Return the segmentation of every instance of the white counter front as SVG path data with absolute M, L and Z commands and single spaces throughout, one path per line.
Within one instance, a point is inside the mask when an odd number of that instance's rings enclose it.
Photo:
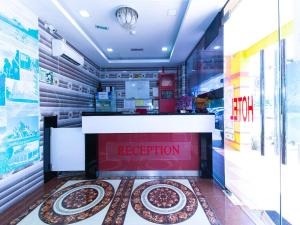
M 107 134 L 112 133 L 212 133 L 215 128 L 215 116 L 213 115 L 181 114 L 176 115 L 110 115 L 96 115 L 82 116 L 82 129 L 83 133 L 88 134 L 92 134 L 103 133 Z

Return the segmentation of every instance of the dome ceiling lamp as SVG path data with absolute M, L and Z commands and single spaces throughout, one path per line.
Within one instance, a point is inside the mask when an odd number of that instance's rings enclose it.
M 135 32 L 133 29 L 135 26 L 137 22 L 138 18 L 138 14 L 136 10 L 130 7 L 125 6 L 121 6 L 123 7 L 118 8 L 116 12 L 116 16 L 119 23 L 123 28 L 130 32 L 130 34 L 135 34 Z

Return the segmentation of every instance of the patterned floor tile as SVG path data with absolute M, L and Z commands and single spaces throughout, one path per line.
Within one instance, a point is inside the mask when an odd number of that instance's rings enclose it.
M 64 224 L 80 224 L 99 225 L 99 221 L 103 221 L 113 198 L 115 190 L 117 190 L 121 180 L 94 180 L 92 181 L 69 181 L 37 207 L 17 224 L 21 225 L 25 225 Z
M 136 178 L 132 177 L 108 177 L 104 179 L 90 180 L 71 180 L 59 186 L 34 204 L 26 212 L 10 223 L 10 225 L 45 225 L 49 224 L 60 225 L 64 224 L 83 225 L 142 225 L 165 224 L 194 225 L 198 224 L 207 225 L 220 225 L 214 213 L 208 205 L 200 190 L 198 180 L 191 177 L 183 178 L 185 177 L 153 177 L 150 179 L 146 177 L 140 177 Z
M 128 208 L 127 215 L 125 219 L 125 224 L 135 225 L 166 224 L 195 225 L 198 224 L 208 225 L 210 224 L 204 212 L 199 204 L 196 196 L 187 179 L 160 179 L 154 180 L 136 179 L 134 185 L 131 199 L 131 203 Z

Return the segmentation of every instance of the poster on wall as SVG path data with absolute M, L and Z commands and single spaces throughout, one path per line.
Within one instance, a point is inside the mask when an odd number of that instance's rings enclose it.
M 41 160 L 41 155 L 39 145 L 40 136 L 39 115 L 39 53 L 38 18 L 16 1 L 8 1 L 0 0 L 0 96 L 0 180 L 10 176 L 28 167 Z

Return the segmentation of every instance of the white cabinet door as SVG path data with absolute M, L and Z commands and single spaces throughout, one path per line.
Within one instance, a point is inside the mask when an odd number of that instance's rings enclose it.
M 51 128 L 50 147 L 50 154 L 52 167 L 52 171 L 85 171 L 85 137 L 82 132 L 82 128 L 80 127 L 78 128 Z

